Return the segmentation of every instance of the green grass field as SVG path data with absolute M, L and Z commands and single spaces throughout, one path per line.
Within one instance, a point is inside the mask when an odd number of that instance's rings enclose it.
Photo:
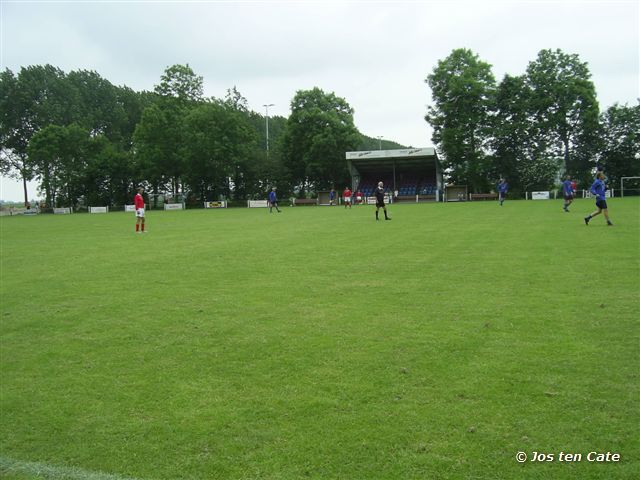
M 591 200 L 577 200 L 566 215 L 558 201 L 452 204 L 400 205 L 390 207 L 392 222 L 374 222 L 374 207 L 297 207 L 270 216 L 264 209 L 197 210 L 147 213 L 147 235 L 134 235 L 134 214 L 2 217 L 1 310 L 0 471 L 2 478 L 150 479 L 565 479 L 632 479 L 640 476 L 640 339 L 640 198 L 611 199 L 612 228 L 599 216 L 586 227 L 581 217 L 594 209 Z M 619 453 L 620 462 L 598 463 L 586 460 L 590 451 Z M 560 462 L 559 452 L 583 454 L 581 462 Z M 554 455 L 554 462 L 531 462 L 534 452 Z M 525 464 L 515 461 L 518 451 L 529 455 Z

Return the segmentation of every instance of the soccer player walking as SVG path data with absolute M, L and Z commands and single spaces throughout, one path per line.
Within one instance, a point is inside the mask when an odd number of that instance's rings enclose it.
M 272 187 L 272 189 L 270 193 L 269 194 L 269 212 L 272 213 L 272 208 L 275 207 L 278 213 L 282 213 L 281 212 L 278 207 L 278 204 L 276 192 L 276 187 Z
M 563 191 L 565 203 L 564 202 L 563 210 L 567 213 L 569 213 L 568 207 L 572 202 L 575 194 L 575 190 L 573 184 L 569 175 L 567 175 L 565 180 L 563 183 Z
M 585 224 L 589 226 L 589 221 L 594 217 L 602 213 L 604 214 L 608 226 L 613 226 L 613 224 L 609 218 L 605 194 L 607 188 L 605 182 L 605 176 L 603 172 L 598 172 L 596 175 L 596 179 L 590 189 L 591 193 L 596 196 L 596 202 L 597 210 L 584 218 Z
M 506 199 L 506 195 L 508 191 L 508 184 L 504 178 L 501 178 L 499 184 L 498 182 L 497 188 L 499 195 L 499 203 L 501 207 Z
M 384 198 L 385 194 L 384 195 L 383 181 L 379 181 L 377 188 L 373 191 L 376 198 L 376 211 L 375 213 L 376 217 L 376 221 L 379 221 L 379 208 L 383 208 L 384 213 L 385 217 L 385 220 L 392 220 L 388 216 L 387 210 L 386 206 L 384 202 Z
M 144 187 L 140 186 L 137 193 L 134 198 L 134 202 L 136 217 L 136 225 L 135 229 L 136 233 L 145 232 L 145 205 L 143 197 Z

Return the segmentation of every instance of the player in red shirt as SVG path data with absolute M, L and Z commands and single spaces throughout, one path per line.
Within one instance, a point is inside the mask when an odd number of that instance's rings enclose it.
M 345 206 L 345 210 L 347 207 L 351 208 L 352 204 L 352 191 L 347 186 L 343 192 L 343 197 Z
M 135 196 L 134 201 L 136 216 L 136 233 L 142 232 L 143 234 L 145 231 L 145 205 L 143 197 L 144 188 L 141 185 L 138 189 L 138 192 Z
M 363 195 L 361 191 L 359 189 L 356 194 L 356 200 L 357 204 L 361 204 L 363 201 Z

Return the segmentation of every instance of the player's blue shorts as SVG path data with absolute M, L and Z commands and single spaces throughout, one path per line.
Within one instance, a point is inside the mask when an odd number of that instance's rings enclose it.
M 600 209 L 607 209 L 607 205 L 606 200 L 597 200 L 596 202 L 596 206 Z

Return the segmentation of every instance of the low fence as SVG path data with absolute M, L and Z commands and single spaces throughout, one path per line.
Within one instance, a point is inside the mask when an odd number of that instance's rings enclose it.
M 554 190 L 556 191 L 543 191 L 525 192 L 525 199 L 538 200 L 560 199 L 564 198 L 562 191 Z M 574 198 L 582 198 L 587 199 L 594 198 L 594 195 L 589 190 L 585 189 L 583 190 L 577 190 L 575 193 Z M 615 189 L 610 189 L 605 192 L 605 198 L 611 198 L 615 197 Z
M 78 212 L 88 212 L 92 214 L 102 214 L 114 211 L 122 211 L 135 213 L 135 205 L 95 206 L 85 207 L 81 206 L 76 209 L 72 207 L 61 207 L 41 209 L 37 207 L 28 208 L 21 206 L 9 206 L 5 205 L 0 208 L 0 215 L 4 216 L 19 215 L 35 215 L 41 213 L 52 213 L 58 215 L 66 215 Z M 533 191 L 519 192 L 515 195 L 507 193 L 507 200 L 555 200 L 564 198 L 562 190 L 549 190 L 547 191 Z M 435 195 L 423 195 L 399 196 L 394 200 L 392 196 L 387 194 L 384 200 L 385 204 L 398 203 L 439 202 L 441 199 L 438 191 Z M 498 193 L 467 193 L 464 197 L 455 199 L 455 201 L 493 201 L 498 199 Z M 229 202 L 225 200 L 204 202 L 197 204 L 189 204 L 189 208 L 201 208 L 210 209 L 229 208 Z M 270 207 L 267 199 L 256 200 L 238 201 L 231 204 L 235 207 L 260 208 Z M 318 205 L 318 199 L 306 199 L 286 198 L 281 204 L 296 206 L 307 206 Z M 166 211 L 171 210 L 185 210 L 188 206 L 184 203 L 164 203 L 161 208 Z M 575 192 L 574 198 L 593 199 L 594 195 L 587 189 L 582 189 Z M 622 190 L 614 189 L 608 189 L 605 194 L 606 198 L 622 197 Z M 640 195 L 640 189 L 625 188 L 624 194 L 629 196 Z M 376 205 L 376 197 L 363 197 L 363 204 Z M 145 203 L 145 209 L 152 210 L 151 205 Z M 444 202 L 453 200 L 443 198 Z M 359 204 L 354 200 L 354 205 Z

